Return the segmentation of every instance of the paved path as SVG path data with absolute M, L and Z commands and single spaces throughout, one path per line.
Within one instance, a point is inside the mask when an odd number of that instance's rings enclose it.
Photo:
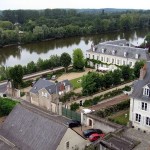
M 89 107 L 89 109 L 94 110 L 98 110 L 103 109 L 110 106 L 117 104 L 126 100 L 129 99 L 129 96 L 124 94 L 117 96 L 103 101 L 96 105 Z
M 74 101 L 67 102 L 66 104 L 68 107 L 69 109 L 70 107 L 70 105 L 76 102 L 76 103 L 80 103 L 81 100 L 82 102 L 82 104 L 85 100 L 92 99 L 95 97 L 102 95 L 104 95 L 104 94 L 117 89 L 122 89 L 123 87 L 132 85 L 133 81 L 128 83 L 112 88 L 105 91 L 100 92 L 91 96 L 85 97 L 80 98 Z

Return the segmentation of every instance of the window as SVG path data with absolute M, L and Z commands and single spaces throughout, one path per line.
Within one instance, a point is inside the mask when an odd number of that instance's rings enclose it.
M 104 53 L 104 49 L 102 49 L 102 53 Z
M 148 96 L 150 96 L 150 90 L 146 88 L 144 88 L 143 91 L 143 95 Z
M 124 57 L 128 56 L 127 55 L 127 52 L 124 52 Z
M 139 55 L 137 54 L 135 54 L 135 58 L 138 59 L 139 57 Z
M 146 125 L 150 126 L 150 118 L 148 117 L 146 117 Z
M 112 55 L 115 55 L 115 50 L 113 50 L 112 53 Z
M 93 58 L 94 60 L 94 56 L 93 54 Z
M 147 111 L 147 103 L 142 102 L 142 110 L 143 110 Z
M 109 62 L 109 58 L 107 58 L 107 62 Z
M 89 57 L 90 59 L 90 55 L 89 53 Z
M 117 60 L 117 64 L 119 65 L 119 60 Z
M 69 142 L 70 141 L 66 142 L 66 149 L 69 149 Z
M 114 59 L 112 59 L 112 63 L 114 63 Z
M 101 61 L 103 61 L 103 57 L 101 57 Z
M 136 116 L 135 121 L 140 122 L 141 120 L 141 115 L 140 114 L 136 114 Z
M 97 56 L 97 60 L 99 60 L 99 56 Z
M 123 65 L 125 65 L 125 61 L 123 61 Z

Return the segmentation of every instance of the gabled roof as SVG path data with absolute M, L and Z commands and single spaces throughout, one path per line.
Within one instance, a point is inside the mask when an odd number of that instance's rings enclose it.
M 67 86 L 70 85 L 71 86 L 70 82 L 68 80 L 64 80 L 61 82 L 59 82 L 53 85 L 49 86 L 45 88 L 50 94 L 54 93 L 58 93 L 59 91 L 64 90 L 60 87 L 63 85 Z
M 133 45 L 129 46 L 128 47 L 127 41 L 123 39 L 124 40 L 109 41 L 101 43 L 97 44 L 99 45 L 93 46 L 95 47 L 95 51 L 92 51 L 92 49 L 86 51 L 88 52 L 99 53 L 103 53 L 102 50 L 103 49 L 105 50 L 104 54 L 108 55 L 112 55 L 113 51 L 115 51 L 114 57 L 115 56 L 126 58 L 129 58 L 138 60 L 138 59 L 142 60 L 140 59 L 146 60 L 150 60 L 150 55 L 149 57 L 148 49 L 138 48 L 131 46 Z M 136 58 L 136 53 L 138 56 L 138 58 Z M 124 53 L 126 53 L 126 56 L 124 56 Z
M 66 132 L 68 127 L 64 124 L 62 123 L 63 118 L 61 116 L 57 116 L 52 114 L 51 115 L 41 112 L 35 108 L 29 108 L 24 105 L 20 104 L 18 104 L 12 111 L 9 115 L 0 129 L 0 134 L 13 143 L 20 149 L 23 150 L 28 150 L 26 149 L 33 150 L 56 150 L 61 140 Z
M 51 82 L 48 80 L 43 79 L 39 79 L 34 85 L 30 91 L 30 92 L 35 93 L 39 93 L 37 92 L 41 89 L 55 84 L 56 83 Z
M 144 100 L 150 100 L 150 97 L 144 96 L 143 95 L 143 87 L 148 84 L 149 86 L 150 80 L 150 61 L 148 61 L 146 65 L 147 65 L 147 71 L 145 76 L 143 80 L 139 80 L 135 82 L 134 81 L 133 87 L 133 91 L 131 95 L 130 96 L 137 99 Z
M 62 84 L 65 84 L 65 86 L 70 85 L 71 86 L 70 82 L 68 80 L 64 80 L 60 82 L 57 83 L 51 82 L 48 80 L 43 79 L 39 79 L 34 85 L 30 91 L 32 93 L 36 93 L 34 94 L 38 93 L 38 91 L 44 88 L 51 94 L 54 93 L 58 93 L 61 89 L 60 88 Z

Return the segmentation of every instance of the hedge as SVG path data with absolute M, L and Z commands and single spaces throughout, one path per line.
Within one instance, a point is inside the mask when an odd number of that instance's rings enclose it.
M 119 110 L 124 110 L 130 107 L 130 100 L 129 99 L 120 103 L 107 108 L 103 110 L 98 110 L 100 111 L 95 112 L 96 115 L 102 118 L 108 117 L 109 116 L 115 113 L 121 111 Z
M 1 98 L 0 96 L 0 116 L 4 116 L 8 115 L 15 106 L 15 105 L 18 103 L 8 98 Z

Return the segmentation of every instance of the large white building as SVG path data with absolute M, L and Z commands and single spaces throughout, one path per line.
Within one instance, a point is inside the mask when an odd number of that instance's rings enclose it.
M 140 71 L 140 76 L 139 80 L 134 82 L 133 86 L 132 93 L 130 96 L 130 115 L 129 119 L 132 124 L 132 126 L 136 128 L 141 130 L 150 132 L 150 60 Z
M 150 57 L 148 53 L 148 49 L 137 48 L 135 47 L 126 40 L 125 39 L 121 39 L 121 40 L 110 41 L 104 42 L 94 46 L 93 44 L 92 44 L 90 49 L 86 51 L 86 58 L 90 59 L 89 60 L 89 65 L 99 70 L 113 70 L 117 68 L 117 66 L 125 65 L 129 65 L 132 67 L 133 67 L 136 61 L 139 60 L 150 60 Z M 99 63 L 93 64 L 92 59 L 100 61 L 103 63 L 97 64 Z

